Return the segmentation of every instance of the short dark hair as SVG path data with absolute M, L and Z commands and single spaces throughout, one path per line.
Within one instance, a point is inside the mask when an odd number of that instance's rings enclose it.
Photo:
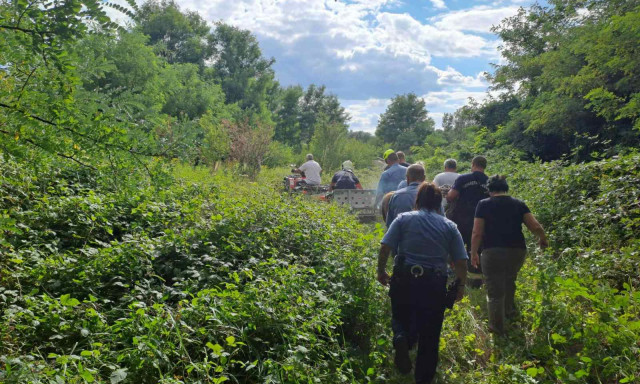
M 504 175 L 493 175 L 488 179 L 487 186 L 490 192 L 508 192 L 509 188 L 508 184 Z
M 399 159 L 405 159 L 406 157 L 404 152 L 400 151 L 398 151 L 397 153 L 396 151 L 396 155 L 397 155 Z
M 445 160 L 444 165 L 445 169 L 457 169 L 457 161 L 454 159 L 450 158 L 450 159 Z
M 472 166 L 475 166 L 479 168 L 485 169 L 487 166 L 487 159 L 483 156 L 475 156 L 472 160 Z
M 412 164 L 407 168 L 406 175 L 407 181 L 416 182 L 422 182 L 426 179 L 425 170 L 423 166 L 419 164 Z
M 398 155 L 396 153 L 392 153 L 387 156 L 386 161 L 390 163 L 396 162 L 400 159 L 398 159 Z
M 442 195 L 441 191 L 435 184 L 431 183 L 422 183 L 419 188 L 416 199 L 415 208 L 417 210 L 423 209 L 432 210 L 439 210 L 441 206 L 442 202 Z

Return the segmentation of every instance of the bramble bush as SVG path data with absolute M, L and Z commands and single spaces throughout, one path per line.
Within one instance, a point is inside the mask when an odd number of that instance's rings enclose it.
M 1 159 L 0 208 L 1 251 L 0 300 L 1 311 L 0 376 L 3 382 L 53 383 L 58 382 L 169 383 L 192 382 L 287 383 L 312 382 L 335 383 L 406 383 L 410 378 L 397 375 L 392 367 L 388 299 L 374 279 L 375 250 L 381 227 L 360 225 L 340 207 L 281 194 L 278 170 L 267 170 L 254 182 L 223 169 L 213 175 L 206 170 L 176 165 L 151 181 L 131 174 L 126 182 L 115 182 L 91 171 L 44 162 L 36 170 L 11 158 Z M 552 246 L 547 252 L 532 251 L 520 275 L 517 296 L 521 317 L 509 327 L 508 337 L 495 339 L 487 332 L 484 290 L 468 290 L 468 296 L 445 316 L 437 383 L 632 383 L 640 378 L 640 293 L 638 289 L 639 155 L 631 154 L 620 158 L 585 164 L 529 163 L 510 158 L 492 158 L 488 172 L 507 174 L 514 195 L 526 201 L 548 231 Z
M 156 185 L 134 184 L 124 190 L 117 190 L 105 179 L 52 166 L 36 178 L 28 168 L 10 158 L 1 159 L 0 203 L 2 243 L 0 298 L 2 343 L 0 379 L 4 382 L 121 382 L 144 383 L 200 382 L 285 383 L 308 382 L 355 382 L 364 377 L 370 341 L 381 332 L 379 297 L 381 291 L 370 277 L 373 263 L 373 236 L 338 207 L 316 205 L 276 193 L 272 187 L 233 180 L 234 176 L 178 167 L 179 178 Z

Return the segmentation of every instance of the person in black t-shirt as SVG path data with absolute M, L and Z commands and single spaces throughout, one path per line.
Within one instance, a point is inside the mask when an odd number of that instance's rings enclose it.
M 456 223 L 461 234 L 468 252 L 470 252 L 472 231 L 474 222 L 474 216 L 477 204 L 481 200 L 490 196 L 486 184 L 488 178 L 484 172 L 488 162 L 484 156 L 475 156 L 472 161 L 471 173 L 463 174 L 456 179 L 447 196 L 447 200 L 452 206 L 447 213 L 447 217 Z M 476 288 L 481 286 L 482 282 L 482 272 L 479 265 L 476 269 L 469 261 L 468 270 L 469 274 L 468 279 L 469 286 Z
M 353 163 L 349 160 L 345 160 L 342 165 L 342 170 L 335 173 L 332 179 L 329 190 L 331 191 L 335 189 L 362 189 L 360 182 L 353 172 Z
M 481 264 L 488 297 L 489 328 L 492 332 L 500 334 L 504 332 L 504 318 L 517 315 L 514 300 L 517 275 L 524 262 L 526 251 L 526 244 L 522 229 L 523 222 L 531 232 L 538 237 L 540 247 L 544 249 L 548 244 L 543 228 L 524 202 L 507 195 L 508 185 L 504 176 L 497 175 L 490 177 L 487 186 L 490 193 L 490 198 L 479 201 L 475 214 L 471 248 L 472 265 L 476 266 Z M 481 261 L 479 254 L 481 244 L 483 248 Z

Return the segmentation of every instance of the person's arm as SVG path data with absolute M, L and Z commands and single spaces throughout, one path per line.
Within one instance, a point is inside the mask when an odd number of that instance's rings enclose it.
M 379 208 L 383 197 L 384 197 L 384 191 L 383 186 L 385 177 L 384 176 L 384 172 L 383 174 L 380 178 L 377 188 L 376 192 L 375 205 L 376 208 Z
M 377 271 L 377 280 L 384 286 L 388 285 L 390 277 L 386 270 L 387 263 L 391 250 L 389 246 L 385 244 L 381 244 L 378 258 Z
M 460 282 L 458 289 L 456 300 L 457 301 L 461 300 L 464 295 L 467 277 L 467 262 L 468 258 L 465 246 L 461 234 L 455 225 L 452 229 L 453 236 L 450 251 L 450 256 L 453 260 L 453 264 L 456 277 Z
M 456 300 L 457 301 L 461 300 L 464 296 L 465 292 L 466 281 L 467 275 L 467 262 L 464 258 L 463 260 L 456 260 L 454 263 L 454 269 L 457 279 L 460 280 L 460 284 L 458 286 L 458 290 Z
M 329 187 L 329 191 L 333 191 L 335 187 L 336 183 L 334 182 L 332 182 Z
M 471 264 L 477 268 L 479 264 L 479 256 L 478 251 L 481 245 L 484 234 L 485 226 L 485 222 L 484 218 L 480 218 L 476 217 L 474 221 L 471 243 Z
M 391 250 L 397 250 L 401 237 L 401 231 L 402 223 L 401 225 L 402 216 L 394 220 L 381 241 L 381 246 L 378 259 L 377 270 L 377 279 L 381 284 L 386 286 L 389 282 L 390 277 L 386 270 L 387 262 Z
M 546 235 L 542 226 L 537 220 L 533 214 L 529 212 L 524 215 L 523 220 L 526 226 L 534 235 L 538 237 L 539 241 L 539 245 L 542 250 L 548 247 L 548 241 Z
M 455 189 L 451 188 L 448 193 L 446 197 L 446 200 L 451 203 L 452 202 L 456 201 L 459 197 L 459 191 Z
M 356 184 L 356 189 L 358 189 L 362 190 L 363 188 L 361 184 L 359 183 Z

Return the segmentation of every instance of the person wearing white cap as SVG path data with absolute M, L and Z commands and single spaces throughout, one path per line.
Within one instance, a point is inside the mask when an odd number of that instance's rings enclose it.
M 335 173 L 332 179 L 330 186 L 330 191 L 337 189 L 362 189 L 360 182 L 353 172 L 353 163 L 349 160 L 347 160 L 342 163 L 342 170 Z

